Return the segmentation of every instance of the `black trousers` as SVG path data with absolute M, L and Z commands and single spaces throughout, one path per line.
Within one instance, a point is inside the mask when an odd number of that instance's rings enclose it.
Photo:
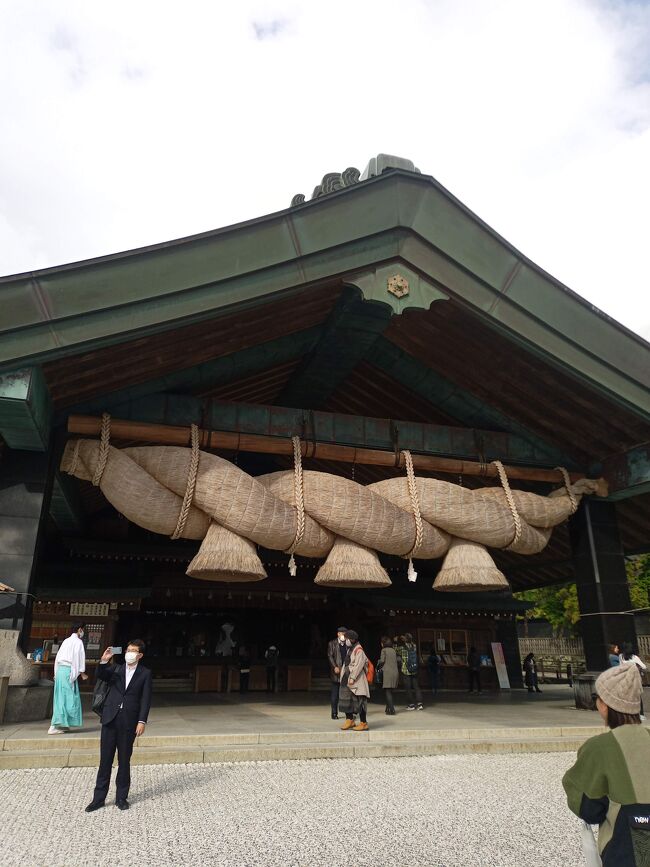
M 98 803 L 104 802 L 109 790 L 112 767 L 116 751 L 118 756 L 118 768 L 116 780 L 116 799 L 120 800 L 128 798 L 131 779 L 130 774 L 130 761 L 132 753 L 137 723 L 129 720 L 120 710 L 116 717 L 109 723 L 102 725 L 100 748 L 100 761 L 93 798 L 93 802 Z
M 250 672 L 240 672 L 240 693 L 248 693 L 249 684 Z
M 277 667 L 267 667 L 267 691 L 271 692 L 275 692 L 277 684 Z
M 338 713 L 339 692 L 340 686 L 340 681 L 331 681 L 331 710 L 333 715 Z
M 418 680 L 418 675 L 403 674 L 402 679 L 404 688 L 407 692 L 409 704 L 411 705 L 416 703 L 421 705 L 422 701 L 422 695 Z
M 476 669 L 469 669 L 469 688 L 470 692 L 474 690 L 474 685 L 476 685 L 476 690 L 480 693 L 481 689 L 480 670 Z
M 393 713 L 395 709 L 394 706 L 394 701 L 393 697 L 392 688 L 384 688 L 384 692 L 386 708 L 390 713 Z

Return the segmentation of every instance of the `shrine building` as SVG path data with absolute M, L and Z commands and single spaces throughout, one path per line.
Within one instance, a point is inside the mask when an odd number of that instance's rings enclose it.
M 610 642 L 637 642 L 624 558 L 650 550 L 650 346 L 531 262 L 438 183 L 404 159 L 379 154 L 365 169 L 327 174 L 309 198 L 298 194 L 286 210 L 180 240 L 0 279 L 0 590 L 0 628 L 20 630 L 23 651 L 46 650 L 41 674 L 51 676 L 53 648 L 79 620 L 85 623 L 90 668 L 107 645 L 124 646 L 132 636 L 144 638 L 157 689 L 236 690 L 238 649 L 246 646 L 254 665 L 251 688 L 263 688 L 263 652 L 272 644 L 280 651 L 281 689 L 314 689 L 327 678 L 326 646 L 340 624 L 358 630 L 369 657 L 378 658 L 380 636 L 413 633 L 423 662 L 433 650 L 440 654 L 447 688 L 466 686 L 466 656 L 473 646 L 486 659 L 486 687 L 499 688 L 493 649 L 501 645 L 511 686 L 522 685 L 515 617 L 527 609 L 511 593 L 570 581 L 577 584 L 587 668 L 604 669 Z M 555 517 L 535 517 L 548 503 Z

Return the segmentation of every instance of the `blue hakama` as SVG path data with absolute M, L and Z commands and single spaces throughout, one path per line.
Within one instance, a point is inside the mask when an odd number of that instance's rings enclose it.
M 55 678 L 53 705 L 53 712 L 51 725 L 59 728 L 80 727 L 82 723 L 82 709 L 78 681 L 70 682 L 70 672 L 72 668 L 68 665 L 62 664 L 57 667 Z

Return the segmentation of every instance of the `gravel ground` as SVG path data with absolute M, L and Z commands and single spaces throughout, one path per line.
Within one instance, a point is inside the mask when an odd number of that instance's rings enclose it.
M 96 770 L 88 768 L 0 771 L 0 864 L 24 867 L 131 867 L 135 865 L 218 865 L 222 867 L 315 867 L 348 864 L 352 867 L 422 865 L 430 867 L 576 867 L 582 866 L 578 823 L 566 808 L 560 779 L 573 760 L 573 754 L 447 756 L 412 758 L 298 761 L 200 765 L 134 766 L 130 812 L 120 812 L 112 803 L 90 816 L 82 811 L 91 796 Z

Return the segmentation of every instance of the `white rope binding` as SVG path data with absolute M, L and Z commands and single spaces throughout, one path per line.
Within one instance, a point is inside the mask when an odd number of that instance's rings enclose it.
M 297 514 L 297 526 L 295 538 L 290 548 L 284 552 L 290 555 L 289 564 L 288 563 L 290 576 L 295 578 L 297 574 L 297 567 L 294 554 L 303 539 L 305 530 L 304 485 L 300 437 L 292 437 L 294 460 L 294 488 L 295 506 Z
M 197 424 L 191 424 L 191 454 L 186 489 L 179 514 L 176 527 L 170 538 L 176 540 L 182 537 L 189 514 L 195 491 L 200 459 L 199 442 L 199 430 Z
M 573 514 L 577 511 L 578 503 L 574 493 L 571 487 L 571 482 L 570 477 L 566 468 L 558 466 L 555 469 L 561 473 L 564 483 L 565 488 L 571 504 L 571 513 Z
M 110 427 L 111 417 L 109 413 L 103 412 L 102 417 L 100 436 L 100 445 L 98 453 L 98 458 L 96 468 L 92 480 L 93 486 L 100 486 L 101 481 L 107 462 L 110 449 Z
M 420 509 L 419 498 L 413 464 L 412 456 L 410 450 L 403 450 L 402 453 L 404 457 L 407 475 L 407 480 L 411 501 L 415 523 L 415 539 L 414 544 L 410 551 L 405 555 L 409 560 L 407 576 L 410 582 L 415 582 L 417 579 L 417 572 L 414 567 L 413 560 L 422 544 L 423 540 L 423 526 Z
M 514 525 L 514 538 L 505 550 L 509 550 L 520 541 L 522 530 L 522 523 L 514 499 L 504 467 L 501 461 L 496 460 L 492 462 L 496 467 L 504 492 L 505 496 L 512 514 Z

